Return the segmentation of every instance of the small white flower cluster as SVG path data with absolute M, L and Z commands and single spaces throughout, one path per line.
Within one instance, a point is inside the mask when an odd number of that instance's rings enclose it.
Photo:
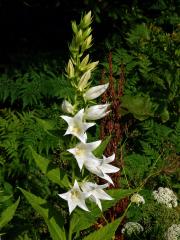
M 123 235 L 124 234 L 125 234 L 129 236 L 130 236 L 134 234 L 138 234 L 144 230 L 144 229 L 141 224 L 140 224 L 136 222 L 127 222 L 124 226 L 121 231 Z
M 86 131 L 96 123 L 92 122 L 88 122 L 88 121 L 100 119 L 107 115 L 109 112 L 108 110 L 109 104 L 95 105 L 86 107 L 85 109 L 83 108 L 77 111 L 77 104 L 72 105 L 68 100 L 63 100 L 62 107 L 63 111 L 74 116 L 72 117 L 66 115 L 62 115 L 61 118 L 67 121 L 68 127 L 64 135 L 71 135 L 76 137 L 79 141 L 74 147 L 67 150 L 69 152 L 73 155 L 77 162 L 77 164 L 81 172 L 84 166 L 88 171 L 105 180 L 112 184 L 113 184 L 111 177 L 107 174 L 116 172 L 120 169 L 110 164 L 115 158 L 115 153 L 108 157 L 103 156 L 102 158 L 98 158 L 94 155 L 93 151 L 101 144 L 101 140 L 93 142 L 87 142 L 87 135 Z M 112 200 L 111 196 L 110 196 L 102 189 L 108 187 L 109 183 L 102 185 L 98 185 L 95 183 L 83 180 L 79 183 L 75 178 L 74 182 L 74 186 L 67 192 L 59 195 L 63 199 L 68 201 L 68 205 L 70 214 L 74 209 L 78 206 L 84 210 L 89 211 L 86 205 L 85 200 L 88 198 L 96 203 L 102 211 L 102 208 L 100 200 Z M 83 99 L 84 103 L 88 105 L 88 102 L 97 98 L 106 91 L 109 85 L 107 82 L 107 84 L 99 85 L 94 87 L 90 87 L 89 78 L 90 80 L 91 72 L 96 66 L 97 62 L 92 63 L 88 63 L 89 59 L 89 55 L 81 62 L 80 67 L 88 70 L 79 78 L 79 82 L 73 84 L 74 87 L 77 88 L 78 93 Z M 67 71 L 69 78 L 75 78 L 76 75 L 75 70 L 76 65 L 71 59 L 68 64 Z M 89 12 L 82 21 L 82 23 L 85 22 L 90 24 L 91 20 L 91 13 Z M 73 26 L 76 33 L 77 31 L 77 35 L 83 39 L 83 33 L 81 29 L 78 32 L 75 22 Z M 88 39 L 88 45 L 90 42 Z M 88 47 L 86 45 L 86 50 Z
M 165 234 L 165 239 L 168 240 L 178 240 L 180 236 L 180 224 L 173 224 L 172 226 L 168 228 L 167 232 Z
M 177 207 L 178 203 L 177 202 L 177 197 L 171 189 L 167 188 L 159 187 L 157 191 L 153 191 L 153 196 L 155 200 L 157 200 L 158 203 L 165 204 L 168 208 Z
M 137 204 L 139 207 L 139 203 L 140 205 L 141 203 L 144 204 L 145 202 L 144 197 L 137 193 L 133 194 L 130 200 L 132 201 L 130 202 Z

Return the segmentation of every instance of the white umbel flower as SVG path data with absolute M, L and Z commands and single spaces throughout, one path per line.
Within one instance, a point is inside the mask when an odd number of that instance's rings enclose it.
M 84 182 L 83 184 L 82 182 L 81 188 L 83 191 L 84 192 L 88 195 L 89 195 L 89 199 L 96 203 L 102 212 L 102 207 L 100 199 L 101 200 L 112 200 L 112 197 L 107 194 L 103 189 L 108 187 L 110 185 L 108 184 L 98 185 L 94 183 L 90 182 Z
M 165 239 L 168 240 L 178 240 L 180 236 L 180 224 L 173 224 L 172 226 L 168 228 L 167 232 L 165 234 Z
M 86 101 L 88 100 L 92 100 L 97 98 L 98 97 L 106 91 L 109 85 L 109 83 L 101 85 L 100 85 L 93 87 L 92 87 L 85 92 L 83 96 Z
M 81 171 L 85 161 L 93 161 L 91 160 L 95 158 L 95 157 L 92 152 L 93 151 L 101 144 L 101 140 L 97 141 L 89 143 L 84 143 L 82 142 L 76 145 L 75 148 L 70 149 L 66 150 L 73 154 L 77 161 L 78 165 Z
M 135 222 L 127 222 L 124 226 L 121 231 L 123 234 L 128 234 L 126 235 L 130 236 L 134 234 L 136 234 L 134 235 L 138 234 L 144 230 L 144 228 L 139 223 Z
M 167 188 L 159 187 L 157 191 L 153 191 L 153 195 L 155 200 L 157 200 L 158 203 L 165 204 L 168 208 L 177 207 L 178 203 L 177 202 L 177 197 L 171 189 Z
M 139 204 L 142 204 L 140 203 L 144 204 L 145 202 L 144 198 L 142 197 L 144 196 L 139 195 L 141 194 L 136 193 L 132 195 L 130 200 L 131 200 L 132 203 L 136 203 L 139 207 Z
M 84 115 L 85 119 L 90 120 L 97 120 L 102 118 L 106 116 L 110 111 L 107 111 L 107 110 L 110 105 L 111 104 L 102 104 L 100 105 L 95 105 L 85 109 L 85 113 Z
M 61 118 L 62 118 L 68 123 L 68 127 L 67 130 L 64 135 L 66 135 L 71 134 L 75 136 L 81 141 L 84 143 L 85 143 L 87 139 L 87 135 L 85 131 L 89 128 L 95 125 L 95 123 L 88 123 L 83 120 L 84 116 L 84 109 L 82 109 L 73 117 L 71 117 L 62 115 Z
M 86 200 L 87 196 L 84 192 L 83 193 L 80 189 L 77 181 L 75 180 L 73 188 L 67 192 L 62 194 L 58 194 L 59 196 L 68 202 L 69 211 L 70 215 L 72 211 L 78 206 L 82 209 L 86 211 L 89 211 L 85 203 L 85 198 Z

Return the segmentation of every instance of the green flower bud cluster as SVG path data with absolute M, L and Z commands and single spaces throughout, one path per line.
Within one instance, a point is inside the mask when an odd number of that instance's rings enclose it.
M 70 79 L 72 86 L 76 88 L 80 93 L 82 96 L 84 92 L 90 85 L 88 81 L 89 80 L 91 76 L 91 72 L 95 69 L 98 64 L 98 61 L 94 62 L 90 62 L 89 58 L 89 54 L 85 54 L 86 50 L 88 50 L 92 45 L 92 34 L 91 36 L 92 29 L 90 25 L 91 25 L 92 20 L 91 11 L 90 11 L 82 17 L 80 22 L 79 25 L 74 21 L 72 23 L 72 29 L 74 34 L 73 37 L 72 41 L 69 46 L 70 54 L 70 58 L 67 65 L 66 69 L 67 77 Z

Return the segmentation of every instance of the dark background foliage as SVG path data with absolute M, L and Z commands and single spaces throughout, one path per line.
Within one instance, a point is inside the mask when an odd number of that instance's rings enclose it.
M 126 1 L 82 0 L 77 1 L 49 0 L 35 0 L 0 0 L 0 27 L 1 31 L 0 46 L 0 63 L 4 66 L 8 64 L 16 64 L 19 62 L 31 59 L 38 54 L 52 54 L 55 56 L 67 54 L 67 42 L 70 38 L 71 34 L 70 21 L 73 19 L 79 19 L 82 13 L 86 11 L 92 10 L 95 20 L 93 25 L 94 29 L 95 41 L 97 45 L 107 38 L 113 35 L 115 32 L 119 34 L 123 37 L 126 32 L 136 24 L 145 23 L 152 20 L 163 27 L 168 32 L 172 32 L 175 24 L 178 24 L 178 16 L 180 9 L 180 4 L 179 0 L 164 1 L 160 0 L 156 1 L 144 1 L 132 0 Z

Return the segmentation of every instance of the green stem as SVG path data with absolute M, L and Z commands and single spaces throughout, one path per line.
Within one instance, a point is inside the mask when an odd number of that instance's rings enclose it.
M 152 178 L 152 176 L 157 174 L 157 172 L 155 173 L 153 173 L 153 170 L 160 158 L 162 154 L 160 154 L 154 163 L 151 168 L 150 173 L 147 177 L 142 183 L 139 188 L 139 192 L 146 183 L 148 181 L 151 176 Z
M 120 221 L 120 225 L 126 215 L 128 210 L 132 204 L 131 202 L 130 202 L 126 209 L 121 217 Z
M 108 223 L 108 222 L 104 215 L 102 213 L 102 217 L 103 219 L 106 223 L 107 225 Z

